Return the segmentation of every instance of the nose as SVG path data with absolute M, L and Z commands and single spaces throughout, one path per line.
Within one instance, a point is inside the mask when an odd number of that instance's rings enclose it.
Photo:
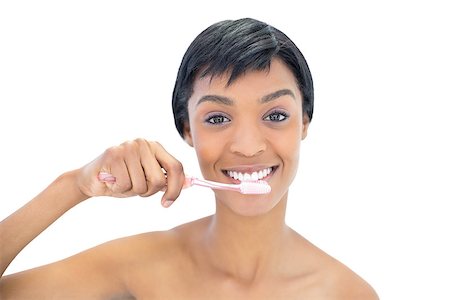
M 257 125 L 250 125 L 246 124 L 248 125 L 238 127 L 234 130 L 232 140 L 230 146 L 230 151 L 235 154 L 246 157 L 252 157 L 257 156 L 261 154 L 265 151 L 267 147 L 266 140 L 260 129 L 259 129 Z

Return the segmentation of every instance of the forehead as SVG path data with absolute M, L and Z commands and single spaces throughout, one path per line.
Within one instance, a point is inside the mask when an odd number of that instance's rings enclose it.
M 228 82 L 229 78 L 229 73 L 225 73 L 214 77 L 207 76 L 196 78 L 193 87 L 193 93 L 190 99 L 189 105 L 195 104 L 201 97 L 207 94 L 214 94 L 232 96 L 235 98 L 239 98 L 244 95 L 251 98 L 259 98 L 276 90 L 289 89 L 293 91 L 296 99 L 301 99 L 301 93 L 298 87 L 296 79 L 291 70 L 279 59 L 274 59 L 271 63 L 270 68 L 266 70 L 248 71 L 236 79 L 229 86 Z

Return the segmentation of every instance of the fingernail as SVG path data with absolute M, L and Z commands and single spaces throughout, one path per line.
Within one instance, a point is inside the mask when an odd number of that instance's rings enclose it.
M 163 202 L 163 206 L 166 208 L 170 207 L 173 203 L 175 201 L 170 200 L 166 200 Z

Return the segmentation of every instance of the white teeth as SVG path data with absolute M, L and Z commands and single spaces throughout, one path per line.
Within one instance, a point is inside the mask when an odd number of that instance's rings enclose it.
M 244 181 L 255 181 L 260 180 L 264 178 L 270 174 L 272 172 L 273 168 L 270 167 L 259 171 L 252 172 L 251 174 L 249 173 L 243 173 L 235 171 L 227 171 L 228 176 L 235 179 L 235 180 Z

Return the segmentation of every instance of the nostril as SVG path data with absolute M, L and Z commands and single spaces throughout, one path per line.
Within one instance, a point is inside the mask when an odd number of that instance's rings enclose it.
M 252 157 L 260 155 L 265 152 L 266 148 L 266 143 L 262 141 L 258 141 L 252 140 L 254 141 L 245 140 L 247 141 L 236 141 L 230 145 L 230 151 L 235 154 L 246 157 Z
M 232 141 L 230 145 L 230 151 L 235 154 L 246 157 L 252 157 L 257 156 L 263 153 L 266 149 L 266 139 L 257 125 L 253 124 L 249 124 L 241 124 L 235 128 Z
M 249 157 L 253 157 L 261 155 L 264 151 L 265 150 L 252 151 L 248 149 L 245 149 L 241 150 L 232 150 L 233 153 L 238 155 L 240 156 Z
M 264 149 L 254 150 L 253 150 L 250 148 L 247 148 L 243 149 L 233 149 L 230 151 L 237 155 L 245 157 L 253 157 L 261 155 L 263 152 L 264 154 Z

